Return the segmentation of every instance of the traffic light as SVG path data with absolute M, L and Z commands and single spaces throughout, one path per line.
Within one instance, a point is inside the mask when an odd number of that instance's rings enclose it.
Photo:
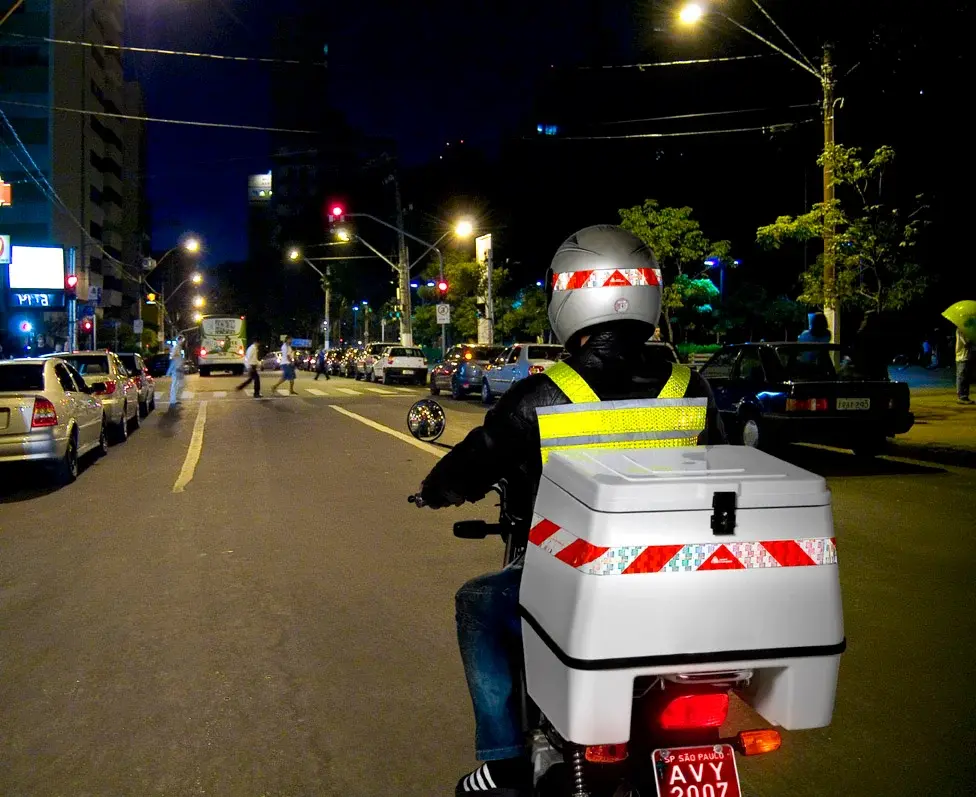
M 70 274 L 65 276 L 65 300 L 73 300 L 77 298 L 77 292 L 78 276 L 74 274 Z
M 91 318 L 84 318 L 81 323 L 81 330 L 86 333 L 90 333 L 92 331 L 93 325 Z
M 345 207 L 343 203 L 339 201 L 330 201 L 328 204 L 328 219 L 330 223 L 344 222 Z
M 146 304 L 156 304 L 156 294 L 152 292 L 146 294 Z
M 442 296 L 448 292 L 449 286 L 447 282 L 443 279 L 438 281 L 436 288 Z

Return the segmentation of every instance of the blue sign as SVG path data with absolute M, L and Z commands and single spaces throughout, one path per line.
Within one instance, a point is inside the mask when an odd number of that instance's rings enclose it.
M 59 308 L 64 306 L 64 295 L 63 291 L 35 292 L 12 291 L 9 294 L 11 306 L 17 308 L 38 309 Z
M 312 348 L 312 339 L 303 339 L 293 338 L 292 342 L 292 346 L 298 348 Z
M 95 308 L 89 305 L 82 305 L 77 307 L 77 317 L 79 318 L 90 317 L 95 315 Z

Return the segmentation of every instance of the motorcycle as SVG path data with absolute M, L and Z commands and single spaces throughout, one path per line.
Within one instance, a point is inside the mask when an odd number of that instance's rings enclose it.
M 738 797 L 741 793 L 735 757 L 761 755 L 776 751 L 781 745 L 781 734 L 773 728 L 748 729 L 726 737 L 720 732 L 727 719 L 731 696 L 749 688 L 754 671 L 740 668 L 641 676 L 633 681 L 630 736 L 626 743 L 580 744 L 562 736 L 533 701 L 527 688 L 524 662 L 521 671 L 522 718 L 531 751 L 536 797 Z M 506 503 L 506 484 L 500 483 L 494 488 L 499 497 L 499 516 L 496 524 L 474 519 L 454 523 L 454 535 L 465 540 L 499 536 L 505 545 L 503 567 L 524 557 L 529 543 L 529 524 L 509 515 Z M 422 442 L 451 448 L 438 442 L 447 424 L 443 408 L 430 398 L 413 404 L 406 423 L 412 435 Z M 418 507 L 425 505 L 419 493 L 407 499 Z

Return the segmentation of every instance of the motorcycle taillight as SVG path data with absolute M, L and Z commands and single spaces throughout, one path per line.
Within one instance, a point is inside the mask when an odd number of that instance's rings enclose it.
M 727 691 L 721 692 L 699 692 L 675 696 L 665 705 L 658 717 L 659 726 L 665 730 L 687 730 L 718 727 L 725 722 L 729 708 L 729 696 Z

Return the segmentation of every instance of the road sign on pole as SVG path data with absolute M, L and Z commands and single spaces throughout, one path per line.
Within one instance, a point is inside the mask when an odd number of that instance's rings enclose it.
M 100 306 L 102 297 L 102 287 L 98 286 L 89 286 L 88 301 L 92 303 L 96 306 Z
M 135 319 L 132 324 L 133 332 L 136 334 L 142 334 L 144 327 L 144 323 L 142 319 Z
M 444 303 L 436 304 L 436 322 L 442 325 L 446 325 L 450 323 L 451 309 L 451 305 Z

